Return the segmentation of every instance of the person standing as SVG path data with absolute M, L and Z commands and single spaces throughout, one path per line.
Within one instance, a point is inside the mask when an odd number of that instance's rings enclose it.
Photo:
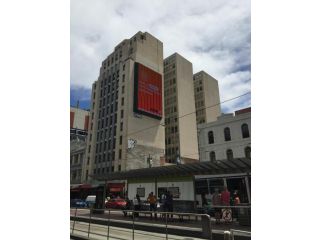
M 141 200 L 139 194 L 136 194 L 136 198 L 135 196 L 133 203 L 134 203 L 134 210 L 136 211 L 140 211 L 141 209 Z M 135 213 L 135 216 L 138 217 L 139 217 L 139 213 Z
M 228 187 L 224 186 L 224 190 L 221 194 L 221 199 L 222 205 L 227 206 L 231 205 L 230 204 L 230 193 L 227 188 Z
M 227 188 L 227 186 L 224 186 L 224 190 L 221 194 L 221 201 L 223 206 L 230 206 L 230 193 Z M 223 209 L 222 210 L 222 217 L 226 223 L 232 221 L 232 212 L 230 208 L 225 208 Z
M 156 212 L 157 208 L 156 204 L 157 200 L 155 195 L 153 195 L 153 192 L 151 192 L 148 197 L 147 200 L 150 206 L 151 216 L 152 219 L 152 212 L 154 212 L 155 219 L 157 219 L 157 216 Z
M 233 204 L 234 206 L 238 206 L 240 203 L 240 198 L 238 192 L 239 191 L 235 191 L 233 197 Z M 236 219 L 238 219 L 238 214 L 239 216 L 238 211 L 239 213 L 239 208 L 235 208 L 234 211 L 233 217 Z
M 222 205 L 221 200 L 221 194 L 219 192 L 218 188 L 215 188 L 215 191 L 212 197 L 212 203 L 213 207 L 216 206 L 220 206 Z M 216 207 L 215 209 L 214 207 L 214 214 L 216 221 L 216 223 L 220 223 L 221 215 L 221 208 Z
M 168 192 L 167 190 L 165 203 L 166 207 L 166 211 L 171 212 L 173 212 L 173 196 L 171 192 L 169 190 Z M 171 219 L 173 217 L 172 213 L 171 215 Z

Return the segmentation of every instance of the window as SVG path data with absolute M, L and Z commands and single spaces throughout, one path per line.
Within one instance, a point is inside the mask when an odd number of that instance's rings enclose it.
M 124 91 L 125 87 L 123 85 L 122 87 L 122 94 L 124 94 Z
M 120 131 L 124 130 L 123 129 L 123 122 L 121 122 L 120 125 Z
M 209 144 L 213 144 L 214 142 L 214 138 L 213 131 L 209 131 L 208 134 L 208 142 Z
M 121 146 L 122 144 L 122 136 L 120 136 L 119 143 Z
M 216 161 L 216 156 L 214 151 L 211 151 L 210 154 L 210 161 L 212 162 Z
M 119 153 L 119 154 L 118 158 L 121 159 L 122 157 L 122 152 L 120 148 Z
M 229 148 L 226 152 L 227 158 L 228 160 L 232 160 L 233 158 L 233 151 L 230 149 Z
M 245 138 L 249 138 L 250 136 L 249 131 L 248 124 L 244 123 L 244 125 L 243 123 L 241 127 L 242 133 L 242 137 Z
M 121 171 L 121 165 L 118 165 L 118 171 Z
M 121 110 L 121 118 L 123 118 L 124 112 L 125 111 Z
M 247 147 L 244 149 L 245 153 L 245 157 L 247 158 L 251 158 L 251 147 Z
M 224 133 L 225 141 L 230 141 L 231 140 L 230 129 L 229 127 L 228 127 L 224 129 Z
M 125 105 L 124 104 L 124 98 L 122 98 L 121 101 L 121 106 Z

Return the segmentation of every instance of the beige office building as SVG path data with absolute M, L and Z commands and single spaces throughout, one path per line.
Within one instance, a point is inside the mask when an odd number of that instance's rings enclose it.
M 219 91 L 218 81 L 204 71 L 201 71 L 193 75 L 194 85 L 195 102 L 196 112 L 197 124 L 207 123 L 212 122 L 217 120 L 217 117 L 221 115 L 221 111 Z
M 115 172 L 160 165 L 160 161 L 164 158 L 165 141 L 163 110 L 163 43 L 147 32 L 139 32 L 131 38 L 124 40 L 116 46 L 114 50 L 102 63 L 98 80 L 94 82 L 92 89 L 91 109 L 87 148 L 84 163 L 83 182 L 89 182 L 91 174 L 98 175 Z
M 165 108 L 165 130 L 166 162 L 171 163 L 175 163 L 180 160 L 182 164 L 193 160 L 199 160 L 198 150 L 197 129 L 195 110 L 195 106 L 193 78 L 193 70 L 192 63 L 180 55 L 175 53 L 164 60 L 164 86 Z

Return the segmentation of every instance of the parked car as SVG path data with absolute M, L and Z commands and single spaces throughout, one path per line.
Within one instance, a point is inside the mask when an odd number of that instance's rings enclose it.
M 91 207 L 89 208 L 93 207 L 96 201 L 96 196 L 94 195 L 88 195 L 85 201 L 86 201 L 88 207 Z
M 127 203 L 125 199 L 117 198 L 119 199 L 111 199 L 105 204 L 106 208 L 119 209 L 123 209 L 125 208 Z
M 73 207 L 84 208 L 88 206 L 86 202 L 87 201 L 85 201 L 81 199 L 71 199 L 70 202 L 70 207 Z

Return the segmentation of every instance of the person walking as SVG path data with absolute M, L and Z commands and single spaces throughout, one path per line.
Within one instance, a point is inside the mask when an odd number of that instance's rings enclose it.
M 153 195 L 153 192 L 151 192 L 148 197 L 147 200 L 150 206 L 151 216 L 152 219 L 152 212 L 154 212 L 155 219 L 157 219 L 157 215 L 156 213 L 157 209 L 156 202 L 157 204 L 157 199 L 155 195 Z

